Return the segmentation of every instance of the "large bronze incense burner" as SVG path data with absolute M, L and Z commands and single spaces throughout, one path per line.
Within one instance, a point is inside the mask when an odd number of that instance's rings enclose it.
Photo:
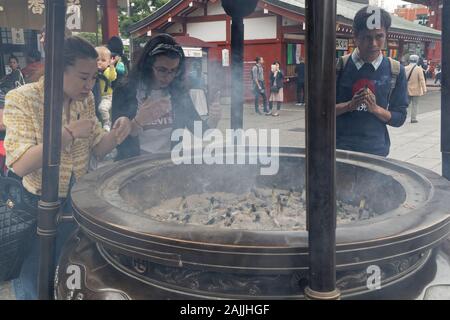
M 60 260 L 56 290 L 57 298 L 102 299 L 114 298 L 133 299 L 171 298 L 242 299 L 301 299 L 308 282 L 308 233 L 304 230 L 290 230 L 282 227 L 269 230 L 257 226 L 257 222 L 248 230 L 228 228 L 221 225 L 204 225 L 182 221 L 159 221 L 145 212 L 149 208 L 156 207 L 175 198 L 224 192 L 242 195 L 254 190 L 272 190 L 275 184 L 279 193 L 300 192 L 305 188 L 305 151 L 298 149 L 284 149 L 279 153 L 280 169 L 275 176 L 261 176 L 259 165 L 175 165 L 169 157 L 143 157 L 105 167 L 84 177 L 75 187 L 72 193 L 76 219 L 82 230 L 72 238 Z M 360 206 L 362 198 L 372 215 L 338 224 L 336 260 L 337 268 L 337 286 L 344 298 L 363 295 L 371 292 L 370 279 L 376 269 L 380 271 L 382 289 L 412 279 L 418 275 L 431 256 L 432 250 L 450 233 L 450 183 L 432 172 L 401 163 L 361 154 L 338 152 L 337 171 L 337 199 L 345 204 Z M 81 289 L 67 287 L 68 267 L 77 266 L 83 273 Z
M 403 163 L 357 154 L 338 152 L 337 166 L 335 155 L 335 54 L 337 1 L 305 0 L 307 70 L 314 70 L 314 77 L 307 76 L 307 104 L 315 107 L 306 109 L 306 156 L 300 150 L 284 150 L 280 155 L 280 173 L 271 177 L 257 176 L 258 167 L 221 166 L 175 167 L 168 158 L 142 158 L 106 167 L 83 178 L 73 190 L 75 217 L 81 228 L 67 244 L 60 259 L 53 288 L 55 241 L 58 207 L 58 184 L 61 138 L 62 64 L 65 0 L 47 0 L 46 5 L 46 77 L 45 94 L 43 184 L 39 218 L 40 254 L 39 299 L 50 299 L 53 293 L 60 299 L 260 298 L 296 299 L 306 297 L 314 299 L 337 299 L 343 297 L 400 298 L 417 298 L 443 265 L 445 276 L 450 272 L 448 262 L 450 251 L 447 240 L 439 250 L 433 250 L 449 236 L 450 205 L 450 182 L 427 170 Z M 277 228 L 280 230 L 217 228 L 213 225 L 192 224 L 187 221 L 163 221 L 152 219 L 145 211 L 174 197 L 221 192 L 247 193 L 254 189 L 272 189 L 276 183 L 278 194 L 305 191 L 309 230 Z M 231 106 L 231 129 L 243 128 L 243 77 L 244 19 L 257 5 L 268 10 L 278 8 L 255 0 L 221 0 L 226 13 L 232 17 L 231 32 L 232 87 Z M 450 109 L 450 81 L 450 3 L 444 0 L 442 11 L 442 167 L 442 176 L 450 180 Z M 339 224 L 336 231 L 336 211 L 339 201 L 369 211 L 369 219 L 362 217 Z

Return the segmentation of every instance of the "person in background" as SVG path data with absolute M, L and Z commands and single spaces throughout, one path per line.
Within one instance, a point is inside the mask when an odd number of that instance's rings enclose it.
M 204 89 L 204 85 L 202 77 L 202 69 L 201 65 L 199 61 L 194 61 L 191 65 L 191 69 L 187 76 L 188 82 L 189 87 L 193 89 Z
M 418 123 L 417 116 L 418 112 L 418 108 L 419 98 L 425 94 L 427 90 L 426 82 L 422 67 L 418 64 L 419 60 L 419 56 L 415 55 L 410 55 L 409 60 L 410 64 L 405 68 L 408 84 L 408 93 L 410 101 L 411 115 L 411 123 Z
M 280 68 L 280 63 L 276 60 L 272 65 L 271 69 L 270 82 L 271 85 L 270 88 L 271 93 L 269 99 L 269 104 L 270 112 L 272 116 L 278 117 L 281 109 L 281 104 L 284 100 L 283 89 L 284 75 Z M 277 104 L 277 111 L 273 110 L 273 104 L 275 101 Z
M 206 92 L 206 87 L 203 78 L 202 68 L 201 61 L 193 60 L 191 63 L 186 65 L 186 70 L 189 71 L 186 75 L 186 86 L 189 90 L 190 97 L 198 113 L 202 119 L 208 115 L 208 104 Z M 211 93 L 214 90 L 210 90 L 210 99 L 211 97 Z
M 427 61 L 425 56 L 423 54 L 420 58 L 419 56 L 419 60 L 417 64 L 421 67 L 424 74 L 425 79 L 426 77 L 426 71 L 428 68 L 428 61 Z M 408 62 L 410 63 L 409 59 Z
M 439 81 L 439 85 L 441 85 L 442 74 L 441 70 L 441 66 L 438 65 L 436 68 L 435 77 L 435 82 L 433 83 L 437 84 Z
M 111 132 L 107 133 L 102 127 L 95 115 L 93 97 L 91 91 L 97 75 L 97 53 L 94 47 L 86 41 L 78 37 L 70 37 L 65 39 L 63 56 L 64 66 L 63 91 L 64 91 L 61 140 L 61 151 L 59 185 L 59 194 L 64 212 L 71 214 L 69 192 L 71 185 L 87 173 L 89 160 L 91 155 L 101 159 L 110 152 L 128 136 L 131 126 L 130 121 L 125 117 L 117 119 Z M 28 205 L 36 208 L 42 192 L 42 180 L 44 119 L 44 76 L 37 82 L 25 85 L 7 93 L 4 114 L 4 123 L 7 129 L 4 145 L 6 152 L 6 162 L 10 175 L 22 181 L 25 193 L 24 198 Z M 27 242 L 28 252 L 23 263 L 19 278 L 12 282 L 17 299 L 37 299 L 37 282 L 39 251 L 39 243 L 36 233 L 33 233 L 29 242 Z M 65 239 L 77 227 L 69 222 L 58 227 L 58 234 L 56 238 L 57 259 Z
M 427 68 L 425 71 L 426 76 L 425 78 L 426 80 L 431 79 L 432 79 L 432 68 L 430 64 L 429 65 L 428 63 Z
M 26 83 L 32 83 L 38 81 L 40 77 L 44 74 L 44 64 L 42 61 L 40 52 L 36 50 L 32 50 L 27 56 L 27 66 L 24 68 L 22 70 L 23 75 Z
M 41 56 L 40 60 L 40 64 L 35 66 L 36 67 L 30 78 L 29 82 L 26 83 L 36 82 L 42 77 L 45 75 L 45 63 L 44 58 L 43 60 Z M 45 48 L 45 41 L 46 37 L 45 26 L 43 26 L 39 34 L 39 44 L 43 51 Z M 72 31 L 66 27 L 65 30 L 65 38 L 68 38 L 72 36 Z M 32 55 L 37 57 L 37 53 L 32 53 L 34 54 Z
M 124 53 L 124 46 L 121 38 L 117 36 L 112 36 L 107 44 L 107 47 L 110 51 L 113 59 L 113 63 L 117 73 L 117 79 L 112 82 L 112 88 L 114 89 L 120 82 L 124 80 L 128 72 L 129 68 L 129 62 L 127 58 Z
M 11 72 L 3 78 L 0 82 L 0 174 L 3 174 L 3 170 L 5 162 L 5 155 L 6 155 L 3 144 L 6 132 L 6 129 L 3 122 L 3 114 L 5 102 L 5 95 L 12 90 L 21 86 L 25 84 L 24 78 L 19 67 L 18 59 L 13 55 L 9 57 L 9 65 Z
M 252 68 L 251 75 L 253 83 L 253 88 L 255 99 L 255 112 L 260 115 L 262 115 L 259 109 L 259 98 L 261 95 L 263 102 L 263 109 L 265 114 L 269 113 L 268 112 L 268 106 L 265 86 L 264 73 L 264 59 L 261 57 L 256 57 L 255 60 L 256 64 Z
M 297 79 L 296 85 L 297 84 L 296 90 L 297 94 L 297 101 L 296 105 L 303 106 L 305 105 L 305 64 L 304 60 L 300 57 L 300 63 L 296 65 L 295 71 Z
M 111 111 L 113 90 L 112 86 L 112 82 L 117 79 L 117 74 L 116 70 L 114 66 L 114 61 L 112 58 L 111 53 L 107 47 L 102 46 L 95 48 L 98 54 L 97 65 L 101 96 L 102 98 L 99 107 L 99 111 L 101 116 L 101 120 L 104 128 L 108 131 L 111 129 Z
M 0 81 L 0 141 L 2 142 L 5 136 L 5 128 L 3 124 L 3 110 L 5 102 L 5 96 L 8 92 L 25 84 L 24 77 L 19 67 L 18 59 L 14 56 L 12 54 L 9 58 L 9 66 L 12 71 L 2 79 Z M 2 159 L 0 155 L 0 163 L 3 158 Z M 3 167 L 2 165 L 0 168 L 0 171 Z
M 0 82 L 0 175 L 3 175 L 5 166 L 6 158 L 6 152 L 4 148 L 4 140 L 6 133 L 6 129 L 3 122 L 3 114 L 5 102 L 5 95 L 12 90 L 17 88 L 25 84 L 24 77 L 19 67 L 18 59 L 12 55 L 9 59 L 9 65 L 11 72 L 3 78 Z
M 9 58 L 9 66 L 11 70 L 11 72 L 2 79 L 0 81 L 0 90 L 6 95 L 9 91 L 14 89 L 25 84 L 25 81 L 19 65 L 18 58 L 12 55 Z

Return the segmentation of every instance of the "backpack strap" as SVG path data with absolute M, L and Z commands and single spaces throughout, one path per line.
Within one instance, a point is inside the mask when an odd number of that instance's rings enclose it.
M 349 54 L 339 57 L 336 67 L 336 80 L 339 84 L 342 73 L 346 66 L 351 56 L 351 54 Z M 339 86 L 336 87 L 339 88 Z
M 389 57 L 388 59 L 389 59 L 391 71 L 391 82 L 390 91 L 388 97 L 388 109 L 389 111 L 390 99 L 392 94 L 396 86 L 398 77 L 399 77 L 401 70 L 401 66 L 400 62 Z
M 111 84 L 109 80 L 104 74 L 99 72 L 98 74 L 98 78 L 99 80 L 103 80 L 105 82 L 104 93 L 108 93 L 107 92 L 109 88 L 110 86 L 111 88 Z
M 337 62 L 336 70 L 337 76 L 340 76 L 340 74 L 345 68 L 351 56 L 351 54 L 349 54 L 339 57 L 338 64 Z
M 414 71 L 417 66 L 418 65 L 414 65 L 412 69 L 409 74 L 408 79 L 407 77 L 407 82 L 409 82 L 412 76 Z

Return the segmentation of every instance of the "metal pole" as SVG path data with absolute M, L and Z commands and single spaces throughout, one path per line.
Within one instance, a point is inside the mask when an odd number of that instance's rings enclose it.
M 244 100 L 243 93 L 244 95 L 243 80 L 243 65 L 244 43 L 244 26 L 243 17 L 239 16 L 232 16 L 231 37 L 231 61 L 232 59 L 231 72 L 232 77 L 231 86 L 231 129 L 239 129 L 243 128 L 243 106 Z
M 441 94 L 441 138 L 442 164 L 442 174 L 446 179 L 450 180 L 450 125 L 449 127 L 450 119 L 450 1 L 443 1 L 442 32 L 442 47 Z
M 42 194 L 39 204 L 38 227 L 37 232 L 39 236 L 40 246 L 38 289 L 39 299 L 48 301 L 53 295 L 53 287 L 55 267 L 55 243 L 57 224 L 56 219 L 60 206 L 58 194 L 59 186 L 59 171 L 61 144 L 63 92 L 63 51 L 65 27 L 65 0 L 46 0 L 46 39 L 45 49 L 46 53 L 45 70 L 44 124 L 43 143 Z
M 244 17 L 248 16 L 255 10 L 258 0 L 222 0 L 222 6 L 227 14 L 232 17 L 231 36 L 231 59 L 232 63 L 231 68 L 231 74 L 232 78 L 231 83 L 231 129 L 239 129 L 243 128 L 243 110 L 244 96 L 243 73 L 244 41 Z
M 336 118 L 335 108 L 336 100 L 335 70 L 336 60 L 335 56 L 336 24 L 336 0 L 306 0 L 307 48 L 307 85 L 306 89 L 308 107 L 306 111 L 306 185 L 310 268 L 309 285 L 305 290 L 306 297 L 310 299 L 340 299 L 340 294 L 336 287 L 336 263 L 335 258 L 336 236 L 336 188 L 335 184 L 336 136 L 335 128 Z

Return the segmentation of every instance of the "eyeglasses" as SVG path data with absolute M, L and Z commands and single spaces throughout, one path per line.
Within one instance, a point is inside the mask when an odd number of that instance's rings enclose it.
M 165 77 L 166 76 L 174 77 L 178 76 L 181 72 L 179 68 L 178 68 L 171 70 L 166 69 L 168 68 L 162 67 L 153 67 L 153 69 L 157 75 Z

